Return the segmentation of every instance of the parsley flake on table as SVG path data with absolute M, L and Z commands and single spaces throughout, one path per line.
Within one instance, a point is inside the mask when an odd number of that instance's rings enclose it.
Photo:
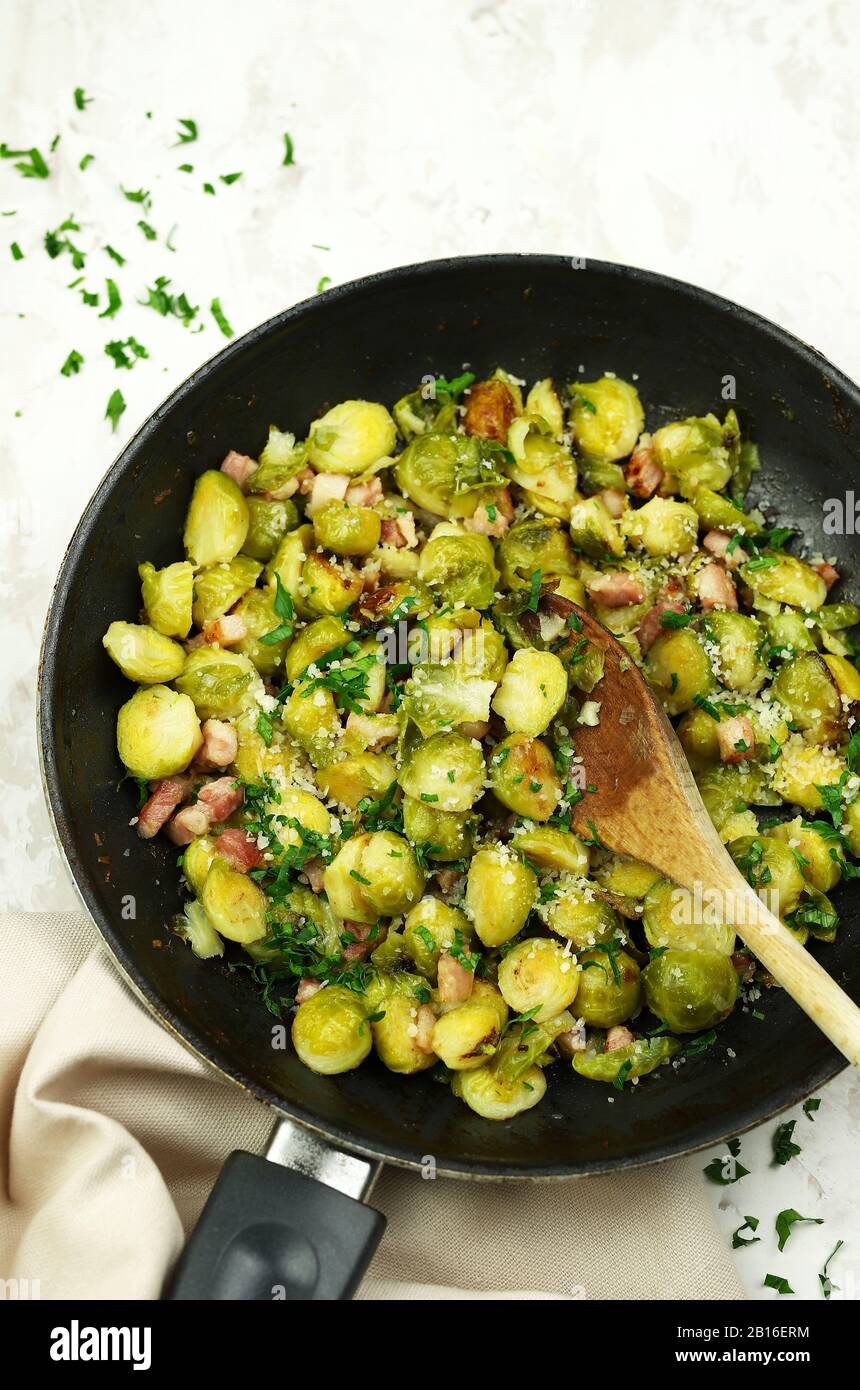
M 151 206 L 151 197 L 148 191 L 142 188 L 137 190 L 128 190 L 122 185 L 120 185 L 121 190 L 128 201 L 142 205 L 147 212 Z
M 834 1290 L 839 1291 L 840 1287 L 832 1282 L 829 1276 L 828 1270 L 831 1261 L 843 1246 L 845 1241 L 839 1239 L 831 1252 L 818 1275 L 819 1282 L 821 1287 L 824 1298 L 829 1300 Z
M 210 307 L 210 311 L 216 323 L 225 337 L 230 338 L 234 335 L 234 331 L 227 318 L 221 306 L 220 299 L 216 297 L 211 302 Z
M 285 132 L 283 138 L 285 148 L 282 163 L 282 167 L 287 167 L 291 166 L 295 163 L 294 152 L 294 143 L 289 133 Z
M 0 146 L 0 158 L 17 160 L 13 167 L 24 177 L 44 179 L 49 177 L 50 170 L 45 159 L 36 146 L 28 149 L 12 149 L 3 142 Z
M 11 255 L 16 262 L 24 259 L 24 254 L 17 242 L 13 242 L 10 246 Z
M 84 111 L 86 107 L 93 102 L 94 98 L 86 96 L 84 89 L 81 87 L 76 87 L 73 94 L 74 104 L 78 111 Z
M 79 163 L 79 171 L 85 171 L 88 166 L 94 161 L 95 157 L 92 153 L 86 153 L 81 159 Z
M 218 175 L 220 181 L 229 186 L 241 179 L 243 175 L 241 171 L 227 174 Z
M 778 1126 L 773 1136 L 773 1145 L 774 1165 L 784 1166 L 794 1157 L 801 1153 L 802 1148 L 793 1142 L 793 1133 L 796 1123 L 794 1119 Z
M 154 227 L 145 220 L 142 219 L 138 221 L 137 226 L 142 232 L 146 239 L 151 241 L 157 239 L 157 233 Z
M 121 416 L 126 411 L 126 403 L 120 390 L 116 388 L 111 395 L 108 401 L 105 414 L 105 418 L 111 420 L 112 432 L 115 432 Z
M 68 355 L 60 370 L 61 375 L 68 377 L 79 372 L 80 368 L 84 361 L 84 357 L 76 350 L 72 350 Z
M 109 278 L 105 280 L 108 299 L 107 307 L 100 313 L 99 318 L 113 318 L 122 306 L 122 299 L 116 282 Z
M 763 1286 L 775 1289 L 779 1295 L 795 1294 L 794 1291 L 788 1282 L 788 1280 L 781 1276 L 769 1273 L 764 1277 Z
M 147 349 L 132 336 L 125 340 L 114 340 L 106 343 L 104 351 L 113 361 L 117 369 L 123 368 L 130 370 L 138 359 L 148 358 L 149 354 Z
M 198 139 L 198 127 L 196 121 L 190 118 L 179 118 L 179 125 L 180 129 L 177 132 L 177 138 L 176 145 L 182 145 L 194 142 Z
M 805 1115 L 812 1121 L 814 1120 L 814 1113 L 820 1108 L 821 1102 L 820 1098 L 813 1097 L 805 1101 L 802 1108 Z
M 805 1217 L 792 1208 L 788 1208 L 779 1212 L 776 1218 L 775 1227 L 778 1238 L 778 1249 L 782 1253 L 795 1225 L 801 1223 L 823 1224 L 823 1219 Z
M 753 1234 L 746 1238 L 743 1233 L 747 1231 L 754 1233 L 759 1225 L 759 1219 L 753 1216 L 746 1215 L 742 1224 L 732 1234 L 731 1247 L 735 1249 L 743 1248 L 759 1242 L 761 1238 Z

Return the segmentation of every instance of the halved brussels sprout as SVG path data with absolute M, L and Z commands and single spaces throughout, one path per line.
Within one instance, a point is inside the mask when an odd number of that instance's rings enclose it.
M 405 1075 L 413 1075 L 436 1064 L 437 1058 L 433 1052 L 427 1052 L 418 1047 L 416 1039 L 418 1006 L 417 1001 L 411 994 L 396 990 L 389 991 L 372 1017 L 371 1025 L 374 1045 L 377 1055 L 389 1071 Z
M 272 559 L 266 567 L 266 575 L 274 583 L 276 575 L 292 600 L 298 617 L 306 618 L 313 615 L 302 594 L 302 574 L 304 563 L 316 544 L 312 526 L 305 524 L 287 534 L 280 543 Z
M 492 1002 L 478 998 L 469 1000 L 448 1011 L 437 1020 L 432 1037 L 433 1051 L 448 1068 L 455 1071 L 466 1071 L 483 1066 L 496 1050 L 500 1037 L 499 1012 Z
M 542 476 L 547 470 L 560 466 L 572 466 L 574 487 L 576 482 L 576 471 L 570 452 L 559 440 L 556 432 L 541 415 L 521 414 L 513 421 L 508 429 L 507 446 L 515 461 L 518 469 L 527 479 Z
M 525 409 L 527 415 L 536 415 L 542 418 L 554 435 L 561 435 L 564 430 L 564 417 L 562 403 L 553 379 L 548 377 L 538 381 L 533 385 L 526 398 Z
M 529 830 L 517 831 L 511 842 L 514 849 L 540 868 L 552 870 L 566 870 L 578 875 L 587 873 L 590 860 L 590 851 L 576 835 L 569 831 L 543 825 Z
M 105 649 L 127 679 L 142 684 L 156 684 L 170 681 L 180 674 L 185 664 L 186 654 L 182 646 L 149 626 L 114 621 L 108 628 L 102 640 Z
M 198 573 L 194 581 L 193 618 L 198 627 L 203 628 L 205 623 L 214 621 L 225 614 L 254 586 L 262 570 L 262 563 L 245 555 L 239 555 L 229 562 L 222 563 Z
M 575 959 L 556 942 L 548 938 L 536 937 L 518 942 L 506 953 L 499 965 L 498 978 L 499 989 L 505 1001 L 515 1014 L 535 1013 L 542 1019 L 550 1019 L 572 1004 L 577 994 L 580 978 Z
M 787 843 L 767 835 L 741 837 L 730 842 L 727 847 L 734 861 L 754 889 L 766 891 L 769 903 L 777 904 L 771 909 L 781 917 L 785 917 L 796 907 L 805 886 L 805 882 L 796 858 Z
M 397 769 L 393 758 L 384 753 L 357 752 L 331 764 L 317 771 L 317 781 L 325 796 L 335 800 L 341 805 L 354 810 L 364 798 L 379 799 L 394 785 L 397 777 Z
M 466 910 L 482 943 L 489 947 L 503 945 L 521 930 L 535 902 L 537 894 L 537 881 L 534 873 L 503 845 L 486 845 L 473 856 L 468 873 L 465 902 Z
M 676 731 L 687 760 L 694 771 L 699 771 L 719 764 L 721 760 L 718 732 L 718 721 L 704 709 L 697 707 L 684 714 Z
M 525 503 L 547 516 L 569 522 L 574 505 L 581 500 L 577 487 L 577 467 L 572 459 L 565 457 L 558 462 L 544 468 L 539 472 L 528 472 L 522 467 L 513 464 L 505 465 L 508 478 L 522 489 Z
M 298 1007 L 292 1025 L 292 1042 L 301 1061 L 312 1070 L 323 1075 L 339 1074 L 355 1069 L 369 1054 L 372 1044 L 372 1036 L 364 1005 L 358 995 L 344 986 L 331 984 L 316 993 Z
M 717 529 L 749 536 L 759 535 L 763 529 L 760 523 L 750 516 L 731 498 L 704 486 L 697 486 L 689 496 L 691 503 L 698 514 L 702 529 L 706 530 Z
M 305 442 L 297 444 L 293 433 L 280 431 L 275 425 L 270 425 L 267 441 L 260 455 L 258 469 L 252 474 L 247 486 L 251 493 L 265 493 L 276 494 L 307 465 L 307 446 Z
M 396 443 L 396 429 L 394 421 L 383 404 L 362 400 L 347 400 L 335 406 L 322 417 L 312 423 L 309 433 L 309 462 L 319 472 L 330 472 L 357 476 L 392 454 Z
M 184 546 L 189 560 L 198 568 L 204 568 L 233 559 L 243 547 L 249 525 L 249 516 L 247 503 L 239 487 L 226 473 L 209 469 L 196 480 L 185 523 Z
M 692 417 L 663 426 L 652 434 L 652 447 L 657 462 L 668 478 L 673 490 L 677 489 L 688 496 L 700 486 L 719 492 L 730 482 L 733 469 L 733 461 L 722 426 L 716 416 L 710 414 L 705 417 Z
M 547 651 L 526 648 L 516 651 L 507 666 L 492 703 L 492 709 L 503 719 L 510 732 L 536 736 L 544 732 L 563 706 L 567 695 L 567 672 L 557 656 Z
M 158 570 L 147 561 L 138 566 L 138 573 L 142 582 L 142 602 L 148 621 L 153 628 L 164 636 L 181 639 L 187 637 L 192 621 L 193 581 L 193 567 L 188 561 L 181 561 Z
M 407 837 L 413 845 L 420 845 L 426 858 L 441 862 L 448 862 L 462 859 L 471 854 L 475 832 L 475 817 L 467 813 L 455 813 L 438 810 L 436 806 L 405 796 L 403 802 L 404 829 Z
M 740 571 L 741 577 L 753 592 L 754 602 L 769 600 L 808 610 L 818 610 L 824 602 L 827 592 L 825 581 L 817 571 L 803 561 L 791 555 L 766 551 L 760 556 L 742 565 Z
M 812 825 L 798 818 L 768 827 L 768 836 L 787 844 L 796 855 L 797 861 L 805 880 L 821 893 L 828 893 L 841 879 L 843 861 L 838 850 L 834 853 L 834 841 L 829 834 L 823 834 Z
M 234 718 L 250 708 L 264 692 L 262 679 L 251 661 L 245 656 L 227 649 L 200 647 L 188 654 L 182 673 L 174 680 L 177 690 L 190 697 L 200 717 L 223 719 Z
M 521 816 L 541 822 L 549 820 L 562 796 L 562 786 L 551 751 L 545 743 L 522 734 L 512 734 L 496 746 L 489 760 L 489 770 L 492 789 L 498 800 L 510 810 Z
M 333 760 L 341 734 L 341 724 L 333 694 L 330 690 L 320 687 L 315 689 L 312 682 L 303 681 L 298 684 L 281 708 L 281 720 L 286 731 L 307 753 L 317 770 L 328 766 Z
M 359 556 L 369 554 L 380 541 L 381 521 L 379 514 L 370 508 L 334 500 L 315 511 L 313 517 L 313 525 L 317 543 L 321 548 L 345 556 Z
M 577 950 L 584 950 L 612 942 L 622 942 L 624 935 L 621 920 L 612 906 L 597 895 L 592 884 L 576 874 L 563 872 L 555 884 L 552 896 L 540 906 L 539 912 L 549 929 L 572 943 Z
M 638 1010 L 641 998 L 640 970 L 636 962 L 626 951 L 618 949 L 609 942 L 605 950 L 591 949 L 578 958 L 581 972 L 577 1000 L 576 1013 L 589 1025 L 602 1028 L 612 1027 L 632 1017 Z
M 613 899 L 618 901 L 620 909 L 624 914 L 638 916 L 641 909 L 641 905 L 648 891 L 660 878 L 660 874 L 649 866 L 617 855 L 611 855 L 594 872 L 594 878 L 605 891 L 613 895 Z
M 782 748 L 781 755 L 774 764 L 771 778 L 773 790 L 785 801 L 811 811 L 819 810 L 824 805 L 818 787 L 838 785 L 846 771 L 846 760 L 830 747 L 807 743 L 798 736 L 793 736 Z
M 787 608 L 765 617 L 765 627 L 767 635 L 767 643 L 766 654 L 769 659 L 776 657 L 786 659 L 802 651 L 812 651 L 817 649 L 818 639 L 814 630 L 806 626 L 806 622 L 801 612 Z
M 435 516 L 449 517 L 457 485 L 457 479 L 466 455 L 477 451 L 477 442 L 460 435 L 437 431 L 432 431 L 412 439 L 395 464 L 394 472 L 398 487 L 404 496 Z
M 533 1065 L 513 1082 L 506 1082 L 491 1066 L 482 1066 L 474 1070 L 457 1072 L 451 1083 L 452 1092 L 482 1119 L 496 1121 L 507 1121 L 537 1105 L 546 1093 L 547 1083 L 544 1074 L 539 1066 Z
M 174 775 L 187 767 L 203 742 L 199 719 L 192 700 L 164 685 L 141 687 L 119 710 L 117 722 L 117 745 L 120 758 L 132 776 L 151 781 Z
M 328 616 L 316 619 L 300 632 L 296 634 L 288 651 L 286 661 L 286 674 L 289 681 L 294 683 L 307 672 L 310 666 L 319 662 L 322 657 L 346 645 L 350 639 L 350 634 L 341 618 L 334 616 Z
M 261 940 L 267 936 L 267 900 L 265 894 L 249 876 L 231 868 L 225 859 L 215 854 L 203 885 L 201 901 L 210 922 L 223 937 L 243 944 Z
M 284 848 L 297 848 L 303 844 L 302 830 L 321 836 L 329 836 L 331 832 L 331 814 L 319 799 L 311 793 L 299 788 L 286 787 L 278 791 L 278 801 L 273 800 L 267 804 L 266 809 L 270 817 L 277 839 Z
M 700 903 L 688 889 L 680 887 L 668 878 L 661 878 L 645 894 L 643 910 L 643 926 L 649 945 L 655 948 L 676 948 L 685 950 L 708 949 L 730 956 L 735 951 L 736 937 L 734 926 L 720 921 L 716 905 L 704 900 Z
M 701 626 L 707 641 L 716 643 L 719 649 L 717 660 L 723 682 L 729 688 L 745 694 L 756 694 L 767 678 L 768 671 L 760 655 L 764 637 L 761 625 L 754 617 L 733 611 L 716 611 L 708 614 Z
M 286 653 L 290 643 L 289 636 L 273 642 L 260 640 L 277 631 L 282 622 L 274 606 L 274 593 L 270 588 L 262 589 L 253 588 L 243 597 L 233 611 L 246 624 L 246 635 L 232 649 L 251 660 L 259 673 L 264 677 L 271 678 L 283 669 Z
M 347 562 L 339 564 L 319 551 L 314 551 L 305 559 L 301 575 L 301 592 L 309 609 L 314 613 L 335 615 L 347 612 L 361 595 L 363 587 L 363 577 Z
M 642 978 L 647 1006 L 672 1032 L 686 1034 L 710 1028 L 728 1015 L 734 1006 L 740 982 L 731 961 L 724 953 L 707 950 L 683 950 L 669 949 L 652 961 L 643 972 Z
M 509 589 L 529 588 L 537 571 L 545 581 L 550 576 L 575 575 L 575 558 L 569 538 L 558 521 L 552 518 L 542 518 L 516 522 L 506 533 L 497 547 L 496 557 L 502 583 Z
M 424 885 L 424 874 L 409 843 L 393 831 L 375 831 L 356 835 L 345 842 L 333 861 L 326 868 L 324 877 L 325 891 L 333 909 L 340 917 L 366 923 L 374 923 L 381 916 L 395 916 L 408 911 L 420 898 Z
M 572 1065 L 576 1073 L 588 1079 L 611 1084 L 617 1083 L 623 1071 L 623 1080 L 631 1080 L 650 1073 L 677 1053 L 681 1045 L 677 1039 L 664 1036 L 653 1038 L 638 1038 L 632 1043 L 608 1052 L 603 1051 L 605 1035 L 592 1033 L 585 1050 L 574 1055 Z
M 619 524 L 610 513 L 604 501 L 598 496 L 593 496 L 579 502 L 570 509 L 570 531 L 574 546 L 584 554 L 603 561 L 607 556 L 621 558 L 625 551 L 625 542 L 619 529 Z
M 246 554 L 259 561 L 265 562 L 271 559 L 284 536 L 299 525 L 299 516 L 295 504 L 290 500 L 273 500 L 252 496 L 247 499 L 249 518 L 249 528 L 243 547 Z
M 487 536 L 475 533 L 466 533 L 446 523 L 435 528 L 421 553 L 417 577 L 432 590 L 438 591 L 448 603 L 462 602 L 477 609 L 485 609 L 492 603 L 499 574 L 494 565 L 493 548 Z
M 403 944 L 406 952 L 414 962 L 416 969 L 429 980 L 435 980 L 439 956 L 458 942 L 464 951 L 470 948 L 472 930 L 470 922 L 463 912 L 444 903 L 438 898 L 427 896 L 414 906 L 406 917 L 403 930 Z
M 438 420 L 440 429 L 445 423 L 438 418 L 443 415 L 445 420 L 451 419 L 453 424 L 454 412 L 446 407 L 441 408 L 435 394 L 435 390 L 431 392 L 422 387 L 401 397 L 393 407 L 392 414 L 401 437 L 407 443 L 417 435 L 422 435 L 436 427 Z
M 697 697 L 706 697 L 716 689 L 716 682 L 709 657 L 697 634 L 687 627 L 667 632 L 657 638 L 647 653 L 644 665 L 646 678 L 659 696 L 670 715 L 677 715 L 694 707 Z
M 823 659 L 831 674 L 841 695 L 852 701 L 860 700 L 860 672 L 857 667 L 844 657 L 836 654 L 824 654 Z
M 417 800 L 429 803 L 446 812 L 467 812 L 483 792 L 484 761 L 479 743 L 456 733 L 439 733 L 417 746 L 401 768 L 398 779 L 405 793 Z
M 209 868 L 216 854 L 216 841 L 211 836 L 205 835 L 192 840 L 185 848 L 182 855 L 182 871 L 196 897 L 201 896 Z
M 412 676 L 406 685 L 400 708 L 416 724 L 422 735 L 426 737 L 441 729 L 450 729 L 461 724 L 485 723 L 489 719 L 491 699 L 496 687 L 496 681 L 466 675 L 453 664 L 419 666 L 414 668 Z
M 721 831 L 732 816 L 741 812 L 750 804 L 767 805 L 779 805 L 779 796 L 768 786 L 768 775 L 759 764 L 746 762 L 738 765 L 722 764 L 697 773 L 695 777 L 703 801 L 716 828 Z
M 832 672 L 824 659 L 816 652 L 804 652 L 786 662 L 775 677 L 772 686 L 772 696 L 790 713 L 792 724 L 811 742 L 828 745 L 837 742 L 845 727 L 845 718 L 839 691 Z
M 678 556 L 694 549 L 697 541 L 698 527 L 698 515 L 690 504 L 654 496 L 640 508 L 626 511 L 622 516 L 619 524 L 621 533 L 635 546 L 645 550 L 651 557 Z
M 594 382 L 576 382 L 570 388 L 571 396 L 570 422 L 578 448 L 585 454 L 612 461 L 628 456 L 632 451 L 644 426 L 644 413 L 636 388 L 620 378 L 604 376 Z

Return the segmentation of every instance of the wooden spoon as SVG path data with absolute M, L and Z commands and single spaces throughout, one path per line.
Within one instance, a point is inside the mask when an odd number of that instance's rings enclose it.
M 757 958 L 850 1062 L 860 1065 L 860 1009 L 761 900 L 736 867 L 719 838 L 704 805 L 677 737 L 659 702 L 632 660 L 613 636 L 586 611 L 571 604 L 582 625 L 582 633 L 605 654 L 604 674 L 593 695 L 601 703 L 597 726 L 577 725 L 575 739 L 577 756 L 583 759 L 584 785 L 592 788 L 572 809 L 572 823 L 579 836 L 641 861 L 690 891 L 699 890 L 713 915 L 733 925 Z

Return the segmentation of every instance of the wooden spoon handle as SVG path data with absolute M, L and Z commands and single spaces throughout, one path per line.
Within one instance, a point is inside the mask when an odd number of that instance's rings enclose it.
M 860 1009 L 781 921 L 771 913 L 755 892 L 738 873 L 736 878 L 728 875 L 720 886 L 724 891 L 730 888 L 736 902 L 743 901 L 742 924 L 736 923 L 736 930 L 764 966 L 853 1065 L 860 1066 Z

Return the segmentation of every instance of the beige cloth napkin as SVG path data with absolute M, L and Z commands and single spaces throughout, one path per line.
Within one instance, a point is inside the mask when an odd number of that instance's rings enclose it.
M 41 1298 L 156 1299 L 225 1157 L 235 1148 L 260 1151 L 274 1122 L 264 1107 L 208 1070 L 148 1015 L 122 981 L 90 921 L 76 915 L 20 915 L 0 919 L 0 1279 L 37 1281 Z M 633 1172 L 560 1184 L 494 1184 L 422 1179 L 419 1173 L 385 1169 L 371 1200 L 389 1219 L 388 1229 L 358 1296 L 364 1299 L 737 1299 L 743 1296 L 727 1250 L 714 1227 L 698 1172 L 701 1163 L 675 1162 Z

